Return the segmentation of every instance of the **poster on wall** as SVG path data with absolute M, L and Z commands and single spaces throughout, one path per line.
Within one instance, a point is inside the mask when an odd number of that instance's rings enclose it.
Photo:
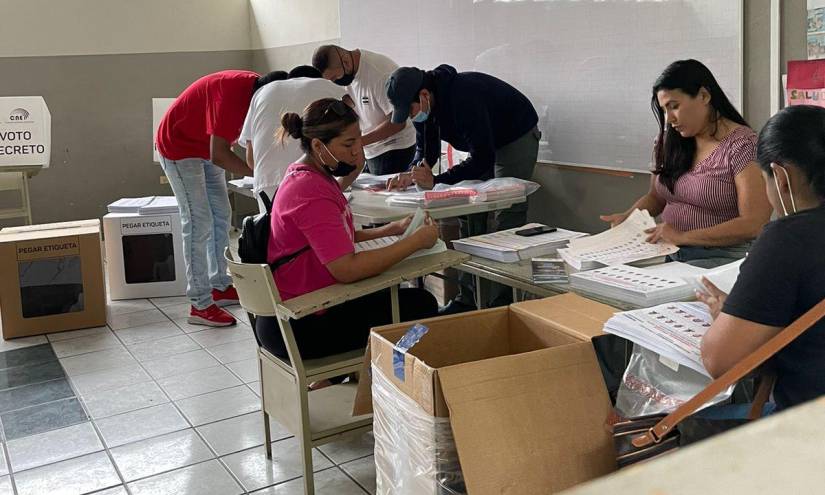
M 153 161 L 160 164 L 160 158 L 158 153 L 156 139 L 155 139 L 160 122 L 168 109 L 175 100 L 175 98 L 152 98 L 152 132 L 153 154 Z
M 799 105 L 812 105 L 825 107 L 825 59 L 820 60 L 801 60 L 788 62 L 788 73 L 785 79 L 785 90 L 786 106 Z
M 825 0 L 807 0 L 807 55 L 809 60 L 821 59 L 825 58 Z
M 44 99 L 40 96 L 27 96 L 23 97 L 0 97 L 0 167 L 41 166 L 45 168 L 49 167 L 51 146 L 51 116 Z

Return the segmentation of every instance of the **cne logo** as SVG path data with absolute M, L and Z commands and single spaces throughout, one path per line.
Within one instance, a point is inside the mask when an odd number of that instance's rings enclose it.
M 15 122 L 25 121 L 29 119 L 30 113 L 26 109 L 20 108 L 16 108 L 10 112 L 9 119 L 10 121 Z

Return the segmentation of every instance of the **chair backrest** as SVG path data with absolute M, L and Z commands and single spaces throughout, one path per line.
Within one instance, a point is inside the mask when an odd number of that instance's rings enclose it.
M 281 300 L 273 279 L 270 268 L 265 264 L 249 264 L 236 262 L 228 248 L 224 252 L 228 267 L 233 279 L 233 284 L 238 293 L 241 305 L 247 311 L 257 316 L 277 316 L 276 306 Z

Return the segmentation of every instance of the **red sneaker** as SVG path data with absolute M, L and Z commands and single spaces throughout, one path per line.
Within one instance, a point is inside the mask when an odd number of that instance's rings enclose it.
M 214 303 L 221 307 L 239 304 L 239 298 L 236 289 L 231 285 L 222 291 L 213 288 L 211 292 Z
M 220 308 L 215 303 L 204 309 L 200 310 L 192 306 L 190 310 L 190 315 L 187 320 L 190 324 L 201 325 L 216 327 L 221 327 L 234 325 L 236 322 L 235 318 L 228 312 Z

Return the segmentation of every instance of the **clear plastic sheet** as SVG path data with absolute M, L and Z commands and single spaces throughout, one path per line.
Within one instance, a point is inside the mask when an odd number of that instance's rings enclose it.
M 707 386 L 713 379 L 685 366 L 679 366 L 662 358 L 656 353 L 634 343 L 631 357 L 622 379 L 616 399 L 616 410 L 625 417 L 635 417 L 653 414 L 670 413 L 683 403 L 691 398 Z M 702 408 L 730 399 L 735 387 L 731 386 Z
M 372 367 L 373 429 L 375 440 L 375 452 L 377 495 L 464 495 L 466 491 L 449 419 L 432 417 L 414 401 L 402 392 L 378 368 Z

